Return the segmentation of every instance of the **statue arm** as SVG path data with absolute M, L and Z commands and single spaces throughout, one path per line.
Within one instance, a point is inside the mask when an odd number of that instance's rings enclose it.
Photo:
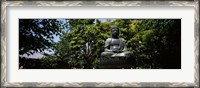
M 123 45 L 124 46 L 122 51 L 125 52 L 123 51 L 127 51 L 126 40 L 122 39 Z
M 125 44 L 123 51 L 127 51 L 127 48 Z
M 105 51 L 109 52 L 113 51 L 110 49 L 110 44 L 111 40 L 112 39 L 108 38 L 105 43 Z
M 105 48 L 105 51 L 108 52 L 112 52 L 112 50 L 108 49 Z

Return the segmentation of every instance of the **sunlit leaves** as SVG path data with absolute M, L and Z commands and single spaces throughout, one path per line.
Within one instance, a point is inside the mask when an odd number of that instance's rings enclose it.
M 120 30 L 120 34 L 119 36 L 125 39 L 127 47 L 130 52 L 133 52 L 134 56 L 131 58 L 135 60 L 135 63 L 132 64 L 136 68 L 146 68 L 144 69 L 151 68 L 180 68 L 181 64 L 180 55 L 181 57 L 181 20 L 175 19 L 116 19 L 112 21 L 110 20 L 106 22 L 102 22 L 98 19 L 66 19 L 66 23 L 62 26 L 58 21 L 54 20 L 45 20 L 24 20 L 29 22 L 33 26 L 24 25 L 20 26 L 20 29 L 28 29 L 26 30 L 20 30 L 22 35 L 26 35 L 27 37 L 26 42 L 20 44 L 26 46 L 19 48 L 23 51 L 27 51 L 31 49 L 26 47 L 30 46 L 34 50 L 43 51 L 43 50 L 52 46 L 52 35 L 57 34 L 62 34 L 60 37 L 60 41 L 53 46 L 55 54 L 52 56 L 43 58 L 43 63 L 51 63 L 52 66 L 48 65 L 45 67 L 52 68 L 59 68 L 59 64 L 62 64 L 62 66 L 67 66 L 64 68 L 97 68 L 100 60 L 100 56 L 104 49 L 105 40 L 111 37 L 111 26 L 116 25 Z

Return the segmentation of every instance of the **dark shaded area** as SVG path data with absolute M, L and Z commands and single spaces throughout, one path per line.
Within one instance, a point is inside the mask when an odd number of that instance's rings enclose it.
M 115 25 L 119 28 L 120 32 L 119 37 L 126 39 L 127 50 L 133 53 L 133 57 L 131 57 L 133 69 L 181 69 L 181 19 L 117 19 L 112 21 L 108 19 L 105 23 L 98 19 L 65 19 L 66 23 L 62 24 L 55 20 L 51 20 L 43 19 L 45 23 L 40 19 L 35 20 L 24 20 L 20 24 L 20 36 L 23 35 L 25 37 L 20 37 L 20 49 L 25 53 L 30 53 L 30 49 L 36 52 L 42 52 L 42 50 L 52 48 L 55 54 L 51 55 L 46 54 L 46 57 L 39 59 L 38 61 L 34 60 L 24 59 L 20 57 L 23 60 L 20 60 L 20 64 L 24 65 L 25 68 L 30 69 L 83 69 L 88 69 L 99 68 L 100 56 L 104 50 L 105 40 L 111 36 L 111 26 Z M 60 41 L 56 43 L 52 42 L 52 36 L 60 33 Z M 42 37 L 31 36 L 29 35 L 37 35 Z M 44 35 L 48 37 L 43 38 Z M 53 33 L 50 31 L 56 31 Z M 24 21 L 29 21 L 25 23 Z M 53 30 L 58 29 L 60 30 Z
M 139 41 L 139 45 L 137 44 L 133 45 L 136 47 L 132 49 L 134 50 L 135 49 L 136 60 L 136 64 L 141 65 L 145 65 L 153 69 L 181 69 L 181 19 L 172 20 L 160 19 L 158 20 L 145 20 L 140 23 L 138 29 L 144 31 L 137 31 L 136 35 L 139 34 L 138 36 L 145 36 L 147 37 L 140 40 Z M 136 57 L 140 57 L 139 59 Z M 137 42 L 137 39 L 136 41 L 133 42 Z
M 59 35 L 61 31 L 60 29 L 61 27 L 61 22 L 55 19 L 19 19 L 19 55 L 27 54 L 28 55 L 38 52 L 42 52 L 46 49 L 51 48 L 53 45 L 53 35 Z
M 41 68 L 41 61 L 40 63 L 39 59 L 33 59 L 29 58 L 31 59 L 21 58 L 19 60 L 20 64 L 19 62 L 19 69 L 29 69 L 33 68 L 37 69 Z
M 54 62 L 50 61 L 45 60 L 45 61 L 40 59 L 28 58 L 30 59 L 24 58 L 20 58 L 19 61 L 20 62 L 19 65 L 19 69 L 70 69 L 66 62 L 60 61 L 52 61 Z

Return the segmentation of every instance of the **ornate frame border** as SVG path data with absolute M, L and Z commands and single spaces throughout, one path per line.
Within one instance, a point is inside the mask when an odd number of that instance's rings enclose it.
M 11 87 L 199 87 L 199 0 L 194 0 L 196 1 L 62 1 L 58 2 L 54 1 L 2 1 L 1 4 L 1 53 L 1 86 L 2 88 Z M 195 32 L 194 30 L 195 36 L 195 46 L 195 68 L 194 66 L 195 72 L 195 81 L 194 83 L 190 83 L 182 82 L 181 83 L 175 82 L 164 82 L 166 83 L 158 82 L 154 83 L 150 82 L 125 82 L 121 83 L 103 82 L 90 82 L 92 83 L 84 82 L 66 82 L 62 83 L 44 82 L 41 83 L 37 82 L 28 83 L 22 82 L 10 83 L 6 81 L 6 32 L 6 7 L 9 6 L 194 6 L 195 8 L 195 19 L 194 17 L 195 23 L 194 22 L 195 28 Z

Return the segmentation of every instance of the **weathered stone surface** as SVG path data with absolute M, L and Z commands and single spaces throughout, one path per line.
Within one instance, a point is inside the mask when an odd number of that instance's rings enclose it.
M 105 69 L 110 69 L 125 68 L 131 68 L 132 67 L 134 62 L 133 59 L 134 58 L 122 57 L 118 56 L 120 57 L 115 56 L 117 57 L 101 57 L 100 62 L 100 68 Z
M 119 38 L 119 29 L 115 26 L 113 26 L 112 29 L 112 38 L 108 38 L 105 43 L 105 48 L 104 52 L 101 53 L 100 66 L 100 68 L 106 68 L 104 69 L 115 68 L 131 68 L 133 64 L 133 58 L 131 58 L 133 55 L 133 53 L 127 50 L 126 43 L 125 44 L 126 40 L 123 38 Z

